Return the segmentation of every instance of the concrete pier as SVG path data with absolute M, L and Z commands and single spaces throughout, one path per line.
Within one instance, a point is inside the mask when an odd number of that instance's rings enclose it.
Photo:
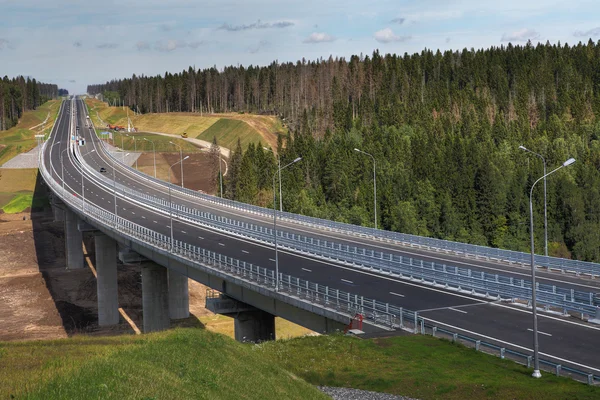
M 275 317 L 271 314 L 260 310 L 252 311 L 238 313 L 237 315 L 231 315 L 234 319 L 234 330 L 235 340 L 241 342 L 250 342 L 257 343 L 270 340 L 275 340 Z
M 168 270 L 169 309 L 170 319 L 183 319 L 189 317 L 189 296 L 188 277 L 172 270 Z
M 97 276 L 98 317 L 98 322 L 100 326 L 107 326 L 119 324 L 118 297 L 117 263 L 116 252 L 116 244 L 115 240 L 99 232 L 94 236 L 95 244 L 95 253 Z
M 84 261 L 82 245 L 82 233 L 78 228 L 78 217 L 74 212 L 67 208 L 65 211 L 65 227 L 66 265 L 67 269 L 78 269 L 84 267 Z
M 142 264 L 142 294 L 143 316 L 143 329 L 144 333 L 165 330 L 170 327 L 169 309 L 168 280 L 168 276 L 166 268 L 152 262 L 146 262 Z

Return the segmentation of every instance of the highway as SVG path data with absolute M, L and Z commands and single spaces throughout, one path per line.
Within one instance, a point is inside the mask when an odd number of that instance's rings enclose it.
M 485 299 L 357 269 L 339 264 L 280 250 L 279 255 L 280 272 L 338 289 L 372 298 L 412 310 L 431 320 L 469 333 L 531 354 L 532 333 L 532 318 L 529 310 L 508 304 L 489 301 Z M 544 357 L 600 374 L 600 354 L 595 343 L 600 336 L 600 327 L 562 316 L 539 313 L 540 351 Z M 62 184 L 61 153 L 64 164 L 64 186 L 77 197 L 82 195 L 82 175 L 85 188 L 85 201 L 111 212 L 115 212 L 115 200 L 112 188 L 80 167 L 80 161 L 67 148 L 72 120 L 64 102 L 43 156 L 51 169 L 52 177 Z M 189 222 L 175 220 L 173 224 L 175 239 L 274 270 L 274 247 L 227 235 Z M 386 243 L 308 228 L 291 223 L 282 223 L 278 229 L 323 239 L 346 243 L 426 260 L 434 258 L 439 262 L 488 270 L 521 278 L 528 275 L 526 269 L 492 262 L 483 262 L 437 253 L 431 253 Z M 79 149 L 86 163 L 95 169 L 106 168 L 106 177 L 116 176 L 117 182 L 167 200 L 167 186 L 141 180 L 119 162 L 113 167 L 111 159 L 107 156 L 101 142 L 91 130 L 86 129 L 86 107 L 80 99 L 73 103 L 77 109 L 77 124 L 86 141 Z M 120 198 L 117 192 L 116 210 L 120 216 L 165 235 L 170 235 L 170 223 L 168 215 L 133 201 Z M 173 193 L 172 202 L 242 221 L 271 226 L 269 219 L 199 201 L 183 194 Z M 600 286 L 596 281 L 579 279 L 550 273 L 540 273 L 541 277 L 546 283 L 583 290 L 597 290 Z

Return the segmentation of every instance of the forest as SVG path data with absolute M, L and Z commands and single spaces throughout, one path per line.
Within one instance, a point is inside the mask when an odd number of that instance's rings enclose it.
M 515 45 L 441 52 L 427 49 L 415 54 L 374 54 L 284 63 L 259 66 L 194 69 L 152 77 L 138 76 L 87 87 L 90 94 L 115 92 L 125 104 L 139 112 L 244 112 L 277 114 L 290 129 L 291 135 L 280 137 L 278 149 L 282 166 L 301 155 L 303 160 L 282 172 L 284 210 L 357 224 L 374 225 L 373 159 L 355 148 L 374 156 L 377 179 L 377 219 L 379 228 L 451 240 L 525 251 L 529 249 L 529 195 L 532 183 L 544 174 L 541 159 L 518 148 L 522 145 L 544 157 L 549 172 L 572 156 L 578 162 L 548 177 L 548 231 L 550 255 L 600 262 L 600 42 L 589 41 L 571 46 L 564 44 Z M 225 186 L 226 197 L 267 206 L 273 205 L 272 184 L 277 162 L 273 156 L 259 144 L 233 150 Z M 533 192 L 536 252 L 544 253 L 543 186 L 540 182 Z
M 38 82 L 34 79 L 28 78 L 21 76 L 10 79 L 6 76 L 0 80 L 0 131 L 7 130 L 16 125 L 24 111 L 33 110 L 42 104 L 51 99 L 57 98 L 59 90 L 57 85 Z

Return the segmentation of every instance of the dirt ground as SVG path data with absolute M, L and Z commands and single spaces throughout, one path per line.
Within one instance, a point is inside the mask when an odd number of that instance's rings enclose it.
M 182 157 L 189 156 L 184 162 L 184 183 L 186 188 L 211 194 L 214 194 L 216 189 L 212 184 L 209 176 L 212 169 L 210 155 L 205 152 L 184 153 Z M 157 175 L 157 179 L 168 180 L 168 167 L 181 159 L 179 153 L 156 153 Z M 154 158 L 153 153 L 143 153 L 138 159 L 138 170 L 152 176 L 154 175 Z M 180 185 L 181 183 L 181 169 L 179 164 L 172 168 L 171 175 L 171 182 Z M 225 172 L 226 165 L 224 160 L 222 163 L 222 171 Z

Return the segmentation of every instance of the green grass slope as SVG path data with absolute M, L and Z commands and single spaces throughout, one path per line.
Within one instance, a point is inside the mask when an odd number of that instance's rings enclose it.
M 211 142 L 215 136 L 218 142 L 218 144 L 230 149 L 234 150 L 238 139 L 240 137 L 242 148 L 244 149 L 251 143 L 255 143 L 262 142 L 264 145 L 264 140 L 259 133 L 244 121 L 222 118 L 216 122 L 198 136 L 196 137 L 199 139 Z
M 57 399 L 281 399 L 327 399 L 317 389 L 265 359 L 250 346 L 238 343 L 224 336 L 197 329 L 178 329 L 150 335 L 97 338 L 82 337 L 53 341 L 0 344 L 0 398 Z

